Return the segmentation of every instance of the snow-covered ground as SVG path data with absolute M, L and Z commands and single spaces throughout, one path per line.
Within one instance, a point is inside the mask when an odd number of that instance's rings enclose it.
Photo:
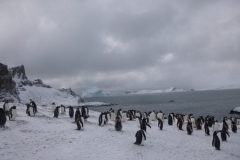
M 135 139 L 135 134 L 139 129 L 136 124 L 136 121 L 131 121 L 123 122 L 123 130 L 120 132 L 114 130 L 113 121 L 103 127 L 98 126 L 98 117 L 100 113 L 92 111 L 90 111 L 90 116 L 84 126 L 84 131 L 78 131 L 73 119 L 69 118 L 68 113 L 68 109 L 65 115 L 60 114 L 58 118 L 53 118 L 53 114 L 50 110 L 50 106 L 43 107 L 38 105 L 38 112 L 34 117 L 30 117 L 25 113 L 26 107 L 22 104 L 15 104 L 17 107 L 17 117 L 15 121 L 7 121 L 5 127 L 0 129 L 0 160 L 65 160 L 80 159 L 123 160 L 127 159 L 132 160 L 142 159 L 153 160 L 157 159 L 166 160 L 196 159 L 201 160 L 207 159 L 216 160 L 240 160 L 240 134 L 239 132 L 240 126 L 238 126 L 238 133 L 232 133 L 230 130 L 230 137 L 227 142 L 221 142 L 221 151 L 215 150 L 212 146 L 212 128 L 210 128 L 211 136 L 205 136 L 204 130 L 194 130 L 193 135 L 188 135 L 185 129 L 186 125 L 184 123 L 184 131 L 179 131 L 175 125 L 169 126 L 165 120 L 162 132 L 157 128 L 157 121 L 152 121 L 151 128 L 147 128 L 146 139 L 144 146 L 134 145 Z M 0 102 L 0 106 L 4 105 Z M 220 132 L 218 135 L 220 139 Z

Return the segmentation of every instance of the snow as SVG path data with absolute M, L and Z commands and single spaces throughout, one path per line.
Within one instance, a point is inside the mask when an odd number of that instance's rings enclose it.
M 176 87 L 171 87 L 171 88 L 160 90 L 162 89 L 154 90 L 145 90 L 131 91 L 127 91 L 124 93 L 131 94 L 146 94 L 161 93 L 176 92 L 183 92 L 187 90 L 180 89 L 174 88 Z
M 235 108 L 232 110 L 239 112 L 240 114 L 240 106 Z
M 104 91 L 101 89 L 95 86 L 91 87 L 89 87 L 85 89 L 83 90 L 85 91 L 83 91 L 81 96 L 84 98 L 89 97 L 102 97 L 111 96 L 111 93 L 108 91 Z
M 60 114 L 58 118 L 53 118 L 50 104 L 45 107 L 38 106 L 38 113 L 33 117 L 27 116 L 25 112 L 26 108 L 23 104 L 14 103 L 17 107 L 17 116 L 15 121 L 7 121 L 5 127 L 0 129 L 0 160 L 11 160 L 15 159 L 22 160 L 36 160 L 48 159 L 54 160 L 79 159 L 99 159 L 103 160 L 124 159 L 134 160 L 141 159 L 159 159 L 163 160 L 176 159 L 213 159 L 240 160 L 239 147 L 240 149 L 240 143 L 239 139 L 240 133 L 232 133 L 230 130 L 230 137 L 227 142 L 221 142 L 221 150 L 217 151 L 212 146 L 212 136 L 204 136 L 204 130 L 194 130 L 192 135 L 187 135 L 185 122 L 183 127 L 185 131 L 179 131 L 175 125 L 169 126 L 166 120 L 164 122 L 163 131 L 159 130 L 157 126 L 157 121 L 152 121 L 151 128 L 147 128 L 146 139 L 144 146 L 134 145 L 136 132 L 139 130 L 136 121 L 129 121 L 123 122 L 123 130 L 120 132 L 114 130 L 113 121 L 103 127 L 98 126 L 98 120 L 99 112 L 90 111 L 90 116 L 84 126 L 84 131 L 78 131 L 73 119 L 69 118 L 68 114 Z M 211 135 L 213 133 L 212 128 L 210 128 Z M 0 107 L 4 104 L 0 102 Z M 10 103 L 10 106 L 14 105 Z

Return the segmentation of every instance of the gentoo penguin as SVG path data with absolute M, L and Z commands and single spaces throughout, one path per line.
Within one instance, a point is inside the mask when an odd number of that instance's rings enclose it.
M 215 119 L 213 115 L 211 119 L 212 119 L 212 124 L 214 127 L 215 122 Z
M 136 117 L 140 117 L 138 118 L 142 119 L 142 113 L 140 111 L 136 111 Z
M 51 111 L 54 112 L 56 107 L 55 103 L 53 102 L 51 107 Z
M 181 117 L 180 119 L 180 115 L 177 119 L 177 126 L 179 130 L 184 130 L 182 129 L 183 123 L 183 121 Z
M 99 116 L 99 126 L 104 126 L 105 119 L 105 115 L 103 111 Z
M 154 109 L 149 115 L 149 124 L 151 124 L 151 121 L 156 121 L 156 114 Z
M 30 100 L 30 104 L 33 108 L 34 115 L 36 112 L 39 112 L 37 110 L 37 106 L 35 102 L 31 99 Z
M 74 110 L 72 106 L 69 106 L 69 114 L 70 118 L 73 118 L 74 114 Z
M 173 124 L 173 119 L 172 114 L 173 113 L 169 114 L 168 119 L 168 124 L 171 125 Z
M 212 117 L 210 116 L 206 116 L 208 117 L 204 120 L 206 121 L 207 119 L 208 123 L 208 127 L 212 127 Z
M 218 132 L 221 132 L 219 131 L 214 131 L 213 136 L 212 142 L 212 146 L 216 148 L 214 149 L 220 150 L 220 140 L 218 136 L 217 135 Z
M 160 120 L 164 121 L 164 115 L 161 110 L 157 113 L 157 118 L 162 119 Z
M 193 131 L 192 124 L 192 123 L 189 119 L 186 127 L 187 133 L 189 135 L 191 135 Z
M 75 123 L 77 120 L 78 116 L 82 115 L 80 113 L 80 111 L 78 107 L 75 112 Z
M 63 105 L 59 106 L 61 107 L 60 111 L 61 109 L 61 114 L 65 114 L 66 113 L 65 106 Z
M 89 110 L 87 106 L 82 106 L 81 108 L 81 112 L 84 119 L 87 119 L 89 116 Z
M 9 111 L 9 115 L 8 113 L 9 119 L 10 121 L 14 121 L 16 118 L 17 113 L 16 108 L 16 106 L 12 106 Z
M 120 117 L 117 116 L 115 119 L 115 125 L 114 126 L 116 131 L 121 131 L 122 129 L 122 125 Z
M 6 101 L 3 106 L 3 110 L 4 110 L 7 115 L 9 111 L 9 103 L 10 102 Z
M 228 125 L 228 129 L 231 128 L 232 117 L 228 118 L 227 119 L 226 121 Z
M 200 117 L 198 118 L 197 119 L 195 125 L 196 123 L 196 126 L 197 130 L 201 130 L 202 128 L 202 122 Z
M 83 130 L 84 122 L 83 124 L 82 116 L 80 114 L 77 118 L 76 125 L 77 123 L 77 130 Z
M 143 118 L 142 121 L 141 126 L 141 130 L 144 130 L 146 133 L 146 126 L 150 127 L 151 129 L 151 126 L 146 122 L 146 118 Z
M 192 115 L 190 118 L 192 123 L 192 127 L 195 128 L 196 128 L 196 121 L 194 117 Z
M 114 121 L 115 121 L 115 114 L 113 109 L 110 110 L 111 120 Z
M 117 112 L 117 116 L 122 119 L 122 109 L 120 108 Z
M 221 131 L 221 137 L 222 141 L 227 141 L 227 135 L 230 137 L 228 130 L 225 129 L 227 128 L 223 128 Z
M 133 110 L 131 109 L 132 110 L 128 110 L 127 114 L 128 112 L 128 116 L 129 120 L 133 120 L 134 118 Z
M 200 116 L 201 122 L 201 124 L 204 124 L 205 122 L 203 116 Z
M 137 131 L 136 135 L 135 133 L 136 141 L 134 144 L 143 146 L 144 144 L 145 139 L 146 141 L 146 136 L 144 132 L 144 130 L 141 130 Z
M 157 117 L 158 122 L 158 126 L 161 131 L 163 128 L 163 123 L 162 119 L 158 118 Z
M 59 107 L 58 105 L 55 109 L 54 113 L 54 117 L 52 118 L 58 118 L 59 112 L 60 105 Z
M 140 127 L 141 125 L 141 123 L 142 119 L 138 116 L 136 116 L 137 127 Z
M 231 124 L 232 131 L 233 133 L 237 133 L 237 129 L 236 122 L 234 121 L 232 121 L 232 126 Z
M 30 116 L 34 116 L 33 108 L 30 104 L 26 104 L 27 108 L 26 113 Z
M 225 128 L 227 131 L 228 129 L 229 128 L 227 123 L 226 120 L 228 118 L 224 117 L 223 119 L 223 123 L 222 126 L 223 124 L 222 128 Z
M 7 120 L 6 117 L 4 109 L 0 108 L 0 126 L 1 128 L 4 127 L 5 124 Z
M 209 125 L 208 126 L 208 121 L 206 119 L 205 122 L 204 127 L 205 135 L 210 135 L 210 132 L 208 127 Z
M 127 119 L 126 115 L 126 111 L 123 111 L 122 114 L 122 122 L 126 122 L 126 117 Z
M 110 117 L 108 116 L 108 112 L 104 112 L 105 120 L 104 119 L 104 124 L 108 124 L 108 122 Z
M 218 131 L 220 126 L 218 121 L 216 120 L 215 120 L 213 128 L 213 131 Z

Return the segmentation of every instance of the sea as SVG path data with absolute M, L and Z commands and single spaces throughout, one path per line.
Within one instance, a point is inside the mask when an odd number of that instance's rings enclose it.
M 240 115 L 233 114 L 229 114 L 230 110 L 234 109 L 236 107 L 240 106 L 240 89 L 225 89 L 223 90 L 211 90 L 197 91 L 175 92 L 162 93 L 146 94 L 128 94 L 116 96 L 104 97 L 97 97 L 85 98 L 85 100 L 90 101 L 95 101 L 116 104 L 111 106 L 89 106 L 90 110 L 102 112 L 107 111 L 112 108 L 116 111 L 121 108 L 126 111 L 132 109 L 140 111 L 143 113 L 155 110 L 156 111 L 161 111 L 165 113 L 165 117 L 167 117 L 169 113 L 188 114 L 192 113 L 194 116 L 196 118 L 201 115 L 205 117 L 206 115 L 214 116 L 217 121 L 221 122 L 224 116 L 231 117 L 240 117 Z

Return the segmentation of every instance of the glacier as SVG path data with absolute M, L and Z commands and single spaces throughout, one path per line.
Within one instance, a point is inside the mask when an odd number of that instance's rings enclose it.
M 87 87 L 87 88 L 83 90 L 81 97 L 85 98 L 96 97 L 104 97 L 111 96 L 111 92 L 107 91 L 103 91 L 103 90 L 96 86 L 91 86 L 93 87 Z

